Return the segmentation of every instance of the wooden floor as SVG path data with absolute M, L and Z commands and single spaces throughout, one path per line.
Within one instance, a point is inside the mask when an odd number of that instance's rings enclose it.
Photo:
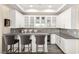
M 55 44 L 51 44 L 53 45 L 48 45 L 48 54 L 64 54 L 62 50 Z
M 64 54 L 58 46 L 54 44 L 50 45 L 49 43 L 48 48 L 48 52 L 47 53 L 43 52 L 37 52 L 39 53 L 35 52 L 35 53 L 30 52 L 28 53 L 29 52 L 17 53 L 7 53 L 10 54 Z

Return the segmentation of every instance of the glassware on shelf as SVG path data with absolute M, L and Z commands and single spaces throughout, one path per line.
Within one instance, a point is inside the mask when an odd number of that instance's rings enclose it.
M 29 29 L 29 32 L 32 33 L 32 29 Z
M 27 29 L 25 29 L 24 32 L 27 33 Z
M 25 30 L 22 30 L 22 33 L 27 33 L 27 32 L 26 28 Z
M 22 33 L 24 33 L 24 30 L 22 30 Z
M 38 30 L 34 30 L 35 34 Z

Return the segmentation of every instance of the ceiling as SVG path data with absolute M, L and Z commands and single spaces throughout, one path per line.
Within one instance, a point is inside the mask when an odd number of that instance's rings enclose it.
M 20 4 L 21 7 L 25 10 L 32 9 L 43 10 L 47 9 L 51 9 L 55 11 L 56 11 L 64 4 Z
M 72 5 L 64 4 L 8 4 L 6 5 L 17 10 L 24 14 L 31 14 L 29 15 L 34 14 L 52 14 L 56 15 L 62 12 L 70 7 Z

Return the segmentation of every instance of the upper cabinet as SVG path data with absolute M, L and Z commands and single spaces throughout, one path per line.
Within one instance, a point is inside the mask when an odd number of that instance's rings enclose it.
M 56 16 L 43 15 L 25 15 L 24 19 L 25 17 L 24 22 L 25 25 L 23 26 L 26 28 L 55 28 L 56 24 Z
M 45 24 L 45 17 L 41 17 L 41 24 Z
M 19 12 L 15 10 L 11 11 L 11 16 L 12 14 L 11 21 L 11 27 L 14 28 L 55 28 L 56 26 L 56 16 L 54 15 L 24 15 Z
M 71 29 L 71 20 L 72 22 L 71 17 L 71 8 L 70 8 L 66 10 L 57 16 L 56 27 L 61 28 Z

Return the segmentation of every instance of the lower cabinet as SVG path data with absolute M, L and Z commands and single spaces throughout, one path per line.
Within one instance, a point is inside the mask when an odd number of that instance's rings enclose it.
M 56 43 L 63 52 L 67 54 L 75 54 L 79 53 L 79 39 L 65 39 L 61 37 L 56 35 Z
M 50 37 L 50 43 L 52 44 L 56 44 L 56 34 L 51 34 Z

